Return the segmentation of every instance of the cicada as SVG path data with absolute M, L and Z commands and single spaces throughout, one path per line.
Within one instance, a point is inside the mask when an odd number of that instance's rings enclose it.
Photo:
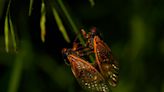
M 115 87 L 118 83 L 118 74 L 119 70 L 117 61 L 114 58 L 111 52 L 111 50 L 107 45 L 101 38 L 101 36 L 97 33 L 96 28 L 92 28 L 90 33 L 89 31 L 88 35 L 83 29 L 81 31 L 83 35 L 83 36 L 86 40 L 86 44 L 87 45 L 83 46 L 79 43 L 75 41 L 74 40 L 73 47 L 71 48 L 64 48 L 62 51 L 63 54 L 67 62 L 68 61 L 70 63 L 72 71 L 75 77 L 79 83 L 82 87 L 91 91 L 92 92 L 110 92 L 110 86 L 111 86 Z M 84 57 L 92 54 L 94 54 L 95 62 L 92 64 Z
M 87 61 L 81 57 L 79 55 L 78 51 L 75 51 L 75 49 L 71 48 L 70 49 L 64 48 L 62 51 L 63 54 L 69 63 L 70 63 L 72 71 L 74 75 L 78 82 L 83 88 L 92 92 L 111 92 L 108 84 L 104 78 L 95 67 L 94 67 Z
M 81 31 L 84 37 L 85 39 L 86 37 L 86 45 L 85 47 L 90 49 L 90 50 L 94 52 L 95 56 L 96 59 L 95 64 L 98 65 L 99 71 L 100 69 L 100 72 L 104 78 L 104 79 L 108 81 L 109 85 L 114 87 L 117 86 L 118 82 L 118 78 L 119 70 L 118 63 L 114 58 L 110 48 L 108 46 L 102 39 L 100 35 L 97 32 L 95 27 L 90 30 L 92 31 L 87 34 L 86 33 L 83 29 Z

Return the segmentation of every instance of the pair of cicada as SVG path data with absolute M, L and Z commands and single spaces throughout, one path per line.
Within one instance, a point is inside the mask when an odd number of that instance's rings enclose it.
M 75 77 L 81 86 L 86 89 L 92 92 L 110 92 L 110 86 L 111 86 L 115 87 L 118 83 L 118 74 L 119 70 L 117 61 L 114 59 L 110 49 L 107 45 L 101 38 L 99 34 L 97 33 L 96 28 L 92 28 L 90 32 L 87 34 L 82 28 L 81 32 L 86 41 L 86 45 L 84 46 L 83 46 L 78 42 L 75 41 L 73 44 L 73 47 L 68 49 L 66 48 L 63 49 L 62 52 L 64 56 L 66 61 L 70 63 L 72 71 Z M 95 62 L 92 64 L 88 59 L 87 61 L 86 56 L 92 55 L 93 56 L 92 54 L 94 54 Z

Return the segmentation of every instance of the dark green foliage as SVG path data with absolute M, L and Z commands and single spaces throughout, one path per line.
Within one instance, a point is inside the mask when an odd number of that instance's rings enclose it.
M 61 52 L 62 48 L 67 47 L 67 48 L 72 47 L 72 43 L 77 34 L 80 42 L 84 44 L 83 39 L 80 34 L 80 29 L 83 28 L 88 31 L 93 26 L 97 27 L 98 31 L 101 33 L 104 40 L 110 47 L 120 66 L 120 78 L 119 84 L 116 88 L 112 88 L 113 92 L 164 92 L 164 57 L 163 59 L 164 53 L 164 4 L 163 0 L 93 0 L 0 0 L 0 92 L 85 92 L 78 84 L 71 71 L 70 66 L 65 65 Z M 46 34 L 44 43 L 41 39 L 41 33 L 40 20 L 43 13 L 41 13 L 41 5 L 44 1 L 45 7 L 44 17 L 47 19 L 44 26 Z M 8 36 L 4 35 L 5 31 L 5 19 L 8 18 L 8 32 Z M 5 41 L 9 41 L 8 45 Z M 8 48 L 8 52 L 6 52 L 6 48 Z M 56 11 L 53 11 L 54 7 Z M 53 14 L 57 12 L 57 15 Z M 64 32 L 62 28 L 65 28 Z M 8 6 L 10 1 L 10 6 Z M 57 19 L 54 17 L 57 16 Z

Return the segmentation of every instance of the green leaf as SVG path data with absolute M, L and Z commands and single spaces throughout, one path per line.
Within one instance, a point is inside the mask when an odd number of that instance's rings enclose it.
M 41 34 L 41 38 L 42 42 L 45 42 L 46 30 L 46 13 L 45 6 L 44 2 L 42 2 L 41 9 L 41 17 L 40 22 Z
M 5 20 L 4 29 L 5 42 L 5 46 L 6 52 L 9 52 L 9 26 L 8 15 L 10 7 L 11 0 L 9 0 L 9 2 L 7 8 Z
M 12 41 L 14 49 L 15 52 L 17 47 L 16 42 L 16 36 L 15 36 L 13 24 L 11 18 L 9 18 L 10 31 L 11 33 Z
M 59 28 L 59 29 L 63 35 L 64 39 L 68 42 L 70 42 L 70 40 L 65 29 L 65 28 L 59 15 L 54 6 L 52 9 L 54 17 Z
M 9 81 L 8 89 L 7 89 L 8 91 L 6 92 L 18 92 L 20 85 L 20 83 L 22 75 L 22 71 L 24 67 L 23 68 L 24 62 L 24 61 L 27 62 L 27 61 L 31 61 L 31 55 L 32 57 L 31 52 L 32 54 L 31 49 L 31 44 L 27 41 L 23 40 L 21 44 L 22 44 L 18 54 L 17 54 L 15 59 L 13 65 Z
M 29 9 L 29 17 L 31 14 L 32 10 L 33 0 L 30 0 Z
M 69 22 L 72 27 L 73 31 L 76 33 L 80 32 L 79 31 L 79 30 L 75 24 L 73 20 L 68 12 L 68 11 L 63 3 L 63 1 L 61 0 L 57 0 L 61 8 Z M 84 45 L 85 43 L 82 37 L 80 36 L 82 35 L 78 35 L 78 37 L 81 43 Z
M 9 52 L 9 27 L 8 20 L 8 16 L 6 16 L 5 21 L 4 29 L 5 41 L 5 46 L 6 52 Z

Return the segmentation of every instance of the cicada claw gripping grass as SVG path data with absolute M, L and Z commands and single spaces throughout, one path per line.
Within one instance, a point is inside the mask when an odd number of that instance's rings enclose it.
M 65 60 L 69 62 L 71 66 L 71 69 L 75 77 L 79 83 L 83 88 L 88 90 L 92 92 L 111 92 L 110 87 L 111 86 L 115 87 L 118 83 L 118 72 L 119 70 L 117 61 L 114 59 L 110 49 L 100 38 L 99 34 L 97 33 L 95 28 L 93 28 L 90 30 L 92 31 L 87 34 L 86 33 L 84 30 L 81 31 L 83 35 L 86 40 L 86 44 L 83 48 L 78 42 L 74 42 L 72 48 L 64 48 L 62 51 L 63 55 L 65 58 Z M 94 54 L 95 58 L 94 66 L 83 56 L 88 55 L 90 55 L 91 53 Z M 88 51 L 85 51 L 86 50 Z M 99 67 L 96 67 L 97 66 Z

